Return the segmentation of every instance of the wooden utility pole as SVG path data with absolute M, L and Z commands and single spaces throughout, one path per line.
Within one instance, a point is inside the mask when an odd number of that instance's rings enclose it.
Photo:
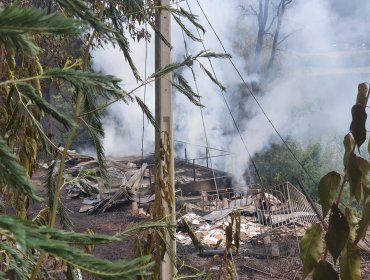
M 174 188 L 174 167 L 173 144 L 173 122 L 172 99 L 172 86 L 170 81 L 172 80 L 172 73 L 168 73 L 167 75 L 155 81 L 155 117 L 158 128 L 156 132 L 156 159 L 159 160 L 160 145 L 165 145 L 169 152 L 170 158 L 168 166 L 158 165 L 156 166 L 161 170 L 157 170 L 156 174 L 163 177 L 163 168 L 167 168 L 169 171 L 169 175 L 166 179 L 171 190 L 173 205 L 169 205 L 162 197 L 162 201 L 166 216 L 169 216 L 172 224 L 176 226 Z M 157 34 L 155 37 L 155 69 L 157 70 L 171 63 L 171 50 L 161 39 Z M 168 42 L 171 42 L 170 16 L 170 12 L 163 9 L 156 15 L 156 25 L 160 33 L 166 38 Z M 161 280 L 167 280 L 172 279 L 176 272 L 175 260 L 171 260 L 170 255 L 166 253 L 161 265 L 160 276 Z M 176 241 L 174 240 L 167 234 L 166 239 L 172 254 L 176 254 Z M 158 5 L 162 7 L 170 5 L 170 0 L 158 0 Z

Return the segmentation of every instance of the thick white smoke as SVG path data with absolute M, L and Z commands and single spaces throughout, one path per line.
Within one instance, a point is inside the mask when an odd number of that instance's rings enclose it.
M 355 100 L 358 83 L 369 80 L 370 69 L 365 67 L 369 61 L 368 40 L 369 28 L 366 22 L 366 11 L 370 11 L 370 3 L 362 3 L 349 11 L 344 1 L 317 0 L 303 1 L 295 0 L 292 8 L 287 11 L 283 24 L 282 37 L 290 34 L 281 46 L 277 61 L 281 68 L 273 83 L 269 85 L 266 93 L 258 99 L 264 110 L 283 137 L 292 136 L 304 142 L 315 140 L 335 135 L 341 137 L 347 132 L 351 119 L 350 109 Z M 232 158 L 220 158 L 214 161 L 215 166 L 225 168 L 240 177 L 247 167 L 248 156 L 234 127 L 219 90 L 195 64 L 194 69 L 202 102 L 206 107 L 203 111 L 209 146 L 232 151 L 236 155 Z M 268 147 L 271 142 L 279 141 L 275 132 L 254 101 L 245 102 L 237 91 L 244 88 L 228 60 L 212 60 L 218 79 L 227 87 L 226 98 L 234 104 L 243 107 L 252 117 L 247 119 L 237 115 L 237 121 L 248 148 L 252 155 Z M 200 2 L 214 28 L 246 80 L 259 78 L 246 72 L 248 60 L 240 58 L 234 49 L 235 45 L 241 46 L 249 40 L 239 30 L 247 30 L 252 35 L 256 20 L 251 16 L 241 18 L 240 1 L 209 0 Z M 106 130 L 105 147 L 107 152 L 118 156 L 139 153 L 141 148 L 142 113 L 136 105 L 115 104 L 109 111 L 108 117 L 104 121 Z M 185 97 L 176 93 L 174 110 L 175 118 L 175 139 L 199 145 L 206 146 L 200 110 L 189 102 Z M 136 83 L 128 67 L 119 51 L 107 46 L 107 49 L 94 52 L 94 65 L 96 69 L 122 77 L 126 89 L 134 88 Z M 196 2 L 190 0 L 192 12 L 199 15 L 199 20 L 207 31 L 203 38 L 206 48 L 216 52 L 224 52 L 204 18 Z M 181 60 L 185 52 L 182 33 L 173 20 L 172 43 L 174 47 L 173 60 Z M 133 57 L 143 77 L 145 42 L 132 44 Z M 146 123 L 144 146 L 147 152 L 154 150 L 154 130 Z M 205 156 L 205 149 L 187 145 L 188 157 Z M 194 54 L 202 50 L 202 45 L 186 38 L 190 54 Z M 147 88 L 147 103 L 154 112 L 154 85 Z M 154 56 L 153 43 L 149 48 L 148 74 L 154 71 Z M 183 73 L 195 89 L 191 72 L 185 69 Z M 208 60 L 201 61 L 210 70 Z M 217 155 L 218 151 L 211 151 L 211 155 Z M 179 148 L 181 154 L 183 146 Z
M 126 104 L 122 102 L 118 102 L 109 107 L 107 116 L 103 120 L 105 132 L 104 145 L 107 156 L 124 156 L 137 154 L 141 154 L 141 148 L 143 117 L 142 112 L 136 104 Z M 108 74 L 112 74 L 122 79 L 122 86 L 127 92 L 135 88 L 139 85 L 134 77 L 130 68 L 119 49 L 110 45 L 103 49 L 97 49 L 93 54 L 93 66 L 96 71 L 101 71 Z M 144 41 L 136 42 L 131 41 L 132 57 L 138 69 L 140 75 L 144 80 L 145 72 L 145 57 L 146 47 Z M 144 118 L 144 153 L 152 152 L 154 149 L 154 129 Z M 154 72 L 154 37 L 147 47 L 148 56 L 147 57 L 147 76 Z M 146 103 L 154 113 L 154 85 L 148 84 L 146 90 Z M 144 100 L 144 86 L 134 93 Z

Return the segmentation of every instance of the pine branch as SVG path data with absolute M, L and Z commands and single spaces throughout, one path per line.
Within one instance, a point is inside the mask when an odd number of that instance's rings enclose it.
M 194 41 L 200 42 L 203 40 L 199 38 L 198 38 L 190 32 L 182 22 L 180 18 L 174 15 L 173 16 L 175 20 L 178 24 L 188 37 Z
M 64 125 L 65 129 L 69 129 L 76 124 L 69 118 L 55 109 L 50 103 L 46 102 L 46 100 L 36 93 L 34 87 L 27 83 L 18 83 L 17 85 L 21 93 L 22 94 L 26 96 L 34 102 L 39 108 L 40 109 L 49 114 L 55 119 Z
M 226 53 L 218 53 L 206 51 L 204 51 L 200 53 L 199 52 L 198 57 L 209 58 L 214 58 L 225 59 L 229 59 L 233 57 L 230 54 Z
M 73 211 L 69 210 L 61 201 L 59 202 L 58 213 L 59 219 L 62 229 L 67 230 L 72 230 L 73 228 L 73 223 L 69 213 Z
M 211 72 L 207 70 L 203 64 L 199 63 L 201 68 L 214 83 L 223 91 L 224 91 L 226 90 L 225 86 L 224 86 L 213 76 Z
M 147 229 L 153 229 L 157 230 L 162 229 L 171 230 L 177 227 L 167 221 L 166 219 L 161 219 L 163 220 L 155 221 L 148 221 L 141 223 L 133 225 L 122 231 L 116 235 L 118 237 L 122 239 L 129 237 L 138 232 L 140 232 Z
M 50 165 L 48 169 L 47 174 L 43 183 L 44 184 L 44 188 L 47 190 L 48 204 L 49 209 L 53 209 L 53 200 L 55 189 L 55 184 L 54 177 L 55 173 L 56 161 L 54 160 Z
M 28 196 L 37 201 L 40 201 L 40 199 L 34 192 L 33 186 L 29 180 L 25 170 L 19 163 L 17 158 L 13 154 L 7 144 L 1 136 L 0 139 L 0 185 L 6 186 L 13 191 L 16 192 L 28 195 Z
M 28 280 L 27 276 L 34 262 L 33 256 L 31 255 L 26 255 L 12 244 L 8 241 L 4 241 L 0 242 L 0 250 L 7 253 L 7 255 L 9 259 L 9 266 L 7 270 L 8 271 L 13 271 L 15 275 L 14 279 L 23 280 Z M 0 279 L 8 279 L 7 277 L 1 278 L 0 274 Z M 1 263 L 3 264 L 3 271 L 4 269 L 5 263 Z
M 76 20 L 71 18 L 64 17 L 63 15 L 56 13 L 47 13 L 34 8 L 22 8 L 15 6 L 8 6 L 0 10 L 0 33 L 10 35 L 14 34 L 35 33 L 41 34 L 46 33 L 78 34 L 82 33 L 82 27 L 81 29 L 82 22 Z
M 135 66 L 130 55 L 129 44 L 127 38 L 123 35 L 124 33 L 120 23 L 117 18 L 114 14 L 114 8 L 110 7 L 110 13 L 112 14 L 111 19 L 114 28 L 111 27 L 98 18 L 91 8 L 82 1 L 78 0 L 56 0 L 60 5 L 67 10 L 78 17 L 87 22 L 98 32 L 107 38 L 116 41 L 123 53 L 131 68 L 133 73 L 137 80 L 141 80 L 141 79 Z
M 98 18 L 97 16 L 91 8 L 87 6 L 85 2 L 80 0 L 56 0 L 57 3 L 67 11 L 72 14 L 77 16 L 81 19 L 89 23 L 91 27 L 93 27 L 96 31 L 106 35 L 107 37 L 112 38 L 110 34 L 114 32 L 114 29 L 110 27 Z
M 134 279 L 138 276 L 145 276 L 150 275 L 149 269 L 154 265 L 150 260 L 150 256 L 145 256 L 127 261 L 112 261 L 101 259 L 85 253 L 71 245 L 75 245 L 100 244 L 119 240 L 115 237 L 68 232 L 63 231 L 46 227 L 39 227 L 35 226 L 30 222 L 4 215 L 0 215 L 0 228 L 7 231 L 13 235 L 15 240 L 21 247 L 25 251 L 30 251 L 27 249 L 36 249 L 54 256 L 66 262 L 75 267 L 97 275 L 104 278 L 115 279 Z
M 155 35 L 159 36 L 159 37 L 166 46 L 171 49 L 173 48 L 171 44 L 163 35 L 157 27 L 155 23 L 151 20 L 148 20 L 148 23 L 155 33 Z
M 95 73 L 72 69 L 66 68 L 64 69 L 55 68 L 46 70 L 42 75 L 41 78 L 57 78 L 65 80 L 71 83 L 75 88 L 84 92 L 91 92 L 93 91 L 103 97 L 113 97 L 132 100 L 128 93 L 123 90 L 119 85 L 121 79 L 111 75 L 104 75 L 99 73 Z
M 169 73 L 174 71 L 182 67 L 187 65 L 191 65 L 195 59 L 195 57 L 192 57 L 191 55 L 187 55 L 184 60 L 180 62 L 176 62 L 169 64 L 164 67 L 157 70 L 156 72 L 149 76 L 149 78 L 157 79 L 162 77 Z
M 120 16 L 119 15 L 120 12 L 118 11 L 113 3 L 110 3 L 108 11 L 109 11 L 112 22 L 115 29 L 114 36 L 119 46 L 123 53 L 126 60 L 129 64 L 134 75 L 137 80 L 138 81 L 142 81 L 141 77 L 140 77 L 137 69 L 131 57 L 130 53 L 130 49 L 128 39 L 123 35 L 125 26 L 123 26 L 122 21 L 123 20 L 119 20 Z
M 37 34 L 49 33 L 78 34 L 82 32 L 82 23 L 71 18 L 67 18 L 59 14 L 55 13 L 49 14 L 34 8 L 22 8 L 15 6 L 8 6 L 4 8 L 0 8 L 0 42 L 7 48 L 14 49 L 20 52 L 24 52 L 33 55 L 38 53 L 39 49 L 25 33 L 39 33 Z
M 169 9 L 171 13 L 176 14 L 183 17 L 187 18 L 195 27 L 203 32 L 203 34 L 205 34 L 205 30 L 203 26 L 197 21 L 198 17 L 198 16 L 195 15 L 190 13 L 181 7 L 180 6 L 180 10 L 171 8 Z
M 156 72 L 149 76 L 149 80 L 151 78 L 157 79 L 162 77 L 167 74 L 176 70 L 184 66 L 191 66 L 194 62 L 198 60 L 198 58 L 230 58 L 230 54 L 221 53 L 217 53 L 205 51 L 202 51 L 193 56 L 189 55 L 186 56 L 183 61 L 177 62 L 172 63 L 167 65 L 162 68 L 158 69 Z M 215 77 L 211 80 L 216 81 Z
M 155 121 L 155 119 L 150 110 L 144 102 L 137 96 L 135 96 L 136 101 L 147 118 L 150 123 L 156 128 L 158 127 Z
M 15 34 L 11 35 L 5 34 L 0 31 L 0 43 L 4 45 L 7 48 L 16 50 L 18 52 L 23 53 L 27 53 L 33 56 L 37 54 L 40 50 L 26 35 L 22 34 Z
M 200 96 L 196 93 L 195 93 L 186 80 L 181 74 L 176 73 L 174 76 L 174 80 L 176 80 L 171 82 L 174 87 L 181 93 L 185 95 L 193 104 L 197 106 L 204 107 L 199 101 Z
M 100 117 L 99 111 L 95 110 L 97 109 L 94 103 L 95 99 L 93 92 L 84 92 L 84 112 L 93 112 L 85 116 L 85 118 L 81 118 L 87 129 L 90 136 L 93 141 L 96 152 L 99 165 L 100 172 L 100 176 L 103 180 L 105 187 L 109 189 L 109 176 L 108 174 L 106 160 L 104 152 L 104 148 L 100 140 L 104 137 L 104 132 Z

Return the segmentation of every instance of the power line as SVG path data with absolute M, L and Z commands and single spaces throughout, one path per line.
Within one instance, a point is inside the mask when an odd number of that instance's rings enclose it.
M 221 94 L 223 98 L 223 100 L 232 119 L 234 125 L 241 139 L 243 145 L 246 151 L 255 171 L 261 185 L 263 185 L 262 180 L 256 165 L 247 146 L 234 116 L 232 113 L 231 109 L 223 91 L 221 91 Z M 217 80 L 217 76 L 210 58 L 208 58 L 209 63 L 213 74 Z M 187 0 L 186 1 L 187 5 L 190 12 L 191 12 L 191 9 L 189 4 Z M 205 45 L 203 41 L 201 41 L 204 50 L 206 51 L 206 49 Z M 198 28 L 197 27 L 197 32 L 199 37 L 201 37 L 201 35 Z M 247 165 L 247 167 L 249 171 L 249 167 Z M 209 20 L 208 23 L 210 24 Z M 224 52 L 226 53 L 225 49 Z
M 213 150 L 223 152 L 230 154 L 233 154 L 229 151 L 225 150 L 222 149 L 209 147 L 197 144 L 195 144 L 184 141 L 174 139 L 174 142 L 182 143 L 182 144 L 194 146 L 196 147 L 207 148 L 211 150 Z
M 212 158 L 209 149 L 209 144 L 208 139 L 207 132 L 204 119 L 203 111 L 202 107 L 199 107 L 200 111 L 203 128 L 203 129 L 206 142 L 207 155 L 206 153 L 207 160 L 208 162 L 208 154 L 210 155 L 209 159 L 210 167 L 212 171 L 213 179 L 217 195 L 217 199 L 220 205 L 220 199 L 218 187 L 218 186 L 214 169 L 213 168 Z M 198 94 L 199 104 L 201 100 L 199 93 L 199 92 L 197 80 L 192 66 L 189 66 L 190 70 L 191 70 L 196 90 L 197 96 Z M 238 280 L 238 275 L 233 256 L 232 250 L 229 251 L 232 261 L 233 267 L 235 272 L 236 280 Z M 182 29 L 182 33 L 186 55 L 188 55 L 188 50 L 184 32 Z M 222 205 L 221 205 L 220 210 L 221 214 L 223 217 L 224 222 L 226 222 L 226 220 L 223 214 Z M 198 32 L 199 34 L 199 31 L 197 27 Z M 189 6 L 189 10 L 190 12 L 190 8 Z
M 262 106 L 245 80 L 231 58 L 229 60 L 233 67 L 251 95 L 267 120 L 270 124 L 275 132 L 281 140 L 292 156 L 295 159 L 302 169 L 308 176 L 313 183 L 316 184 L 318 183 L 313 179 L 311 175 L 308 171 L 300 161 L 290 147 L 286 141 L 282 136 L 273 123 L 266 113 Z M 227 53 L 226 49 L 220 38 L 215 30 L 212 25 L 204 11 L 204 10 L 198 0 L 196 0 L 197 3 L 210 27 L 220 44 L 224 52 Z M 229 106 L 223 93 L 222 94 L 223 96 L 228 108 L 229 112 L 233 119 L 235 125 L 242 140 L 244 146 L 246 147 L 245 143 L 238 127 L 232 114 Z M 214 74 L 213 64 L 211 64 L 212 69 Z M 258 172 L 253 162 L 252 163 L 257 172 Z M 249 156 L 251 156 L 248 150 L 247 151 Z M 188 7 L 189 5 L 187 0 L 186 0 Z M 202 43 L 204 47 L 204 43 L 202 42 Z M 259 174 L 256 175 L 259 177 Z

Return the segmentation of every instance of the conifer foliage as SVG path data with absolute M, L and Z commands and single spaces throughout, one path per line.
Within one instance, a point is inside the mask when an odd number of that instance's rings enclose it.
M 185 57 L 183 61 L 173 63 L 154 73 L 145 81 L 140 76 L 130 55 L 129 38 L 150 40 L 150 32 L 141 28 L 145 22 L 164 40 L 155 27 L 154 15 L 161 9 L 169 10 L 176 21 L 191 39 L 199 41 L 187 28 L 183 19 L 203 30 L 195 16 L 182 9 L 156 6 L 154 1 L 134 0 L 130 1 L 76 0 L 17 1 L 3 0 L 0 4 L 0 184 L 1 202 L 4 207 L 13 207 L 15 215 L 0 214 L 0 255 L 2 261 L 0 279 L 35 279 L 48 278 L 48 273 L 44 266 L 45 258 L 52 257 L 67 264 L 69 272 L 78 268 L 107 279 L 132 279 L 153 274 L 155 262 L 162 261 L 149 254 L 130 260 L 109 261 L 97 258 L 83 251 L 77 247 L 114 242 L 145 229 L 162 233 L 166 230 L 172 231 L 172 227 L 161 218 L 133 227 L 113 237 L 92 234 L 82 234 L 55 229 L 57 218 L 63 228 L 70 228 L 68 214 L 60 200 L 60 194 L 63 184 L 63 173 L 68 151 L 79 126 L 85 126 L 93 141 L 100 166 L 102 177 L 108 181 L 103 146 L 101 142 L 104 132 L 100 113 L 111 104 L 118 101 L 137 104 L 155 126 L 154 118 L 145 103 L 134 94 L 136 90 L 177 69 L 191 65 L 200 58 L 216 57 L 223 58 L 229 55 L 205 52 Z M 90 49 L 103 46 L 106 42 L 119 47 L 138 82 L 138 86 L 131 90 L 124 90 L 121 86 L 121 80 L 113 76 L 90 71 Z M 41 152 L 48 154 L 60 163 L 51 165 L 45 184 L 48 191 L 47 204 L 32 221 L 28 220 L 27 211 L 30 200 L 38 201 L 42 200 L 35 192 L 30 180 L 37 165 L 38 156 Z M 73 108 L 73 115 L 58 110 L 44 96 L 45 86 L 53 82 L 57 89 L 67 88 Z M 66 139 L 63 150 L 58 149 L 52 138 L 43 127 L 42 120 L 45 116 L 52 118 L 65 128 Z M 193 103 L 199 107 L 198 97 L 181 75 L 172 84 Z M 77 55 L 71 56 L 62 48 L 72 41 L 79 41 L 81 48 Z M 221 83 L 208 73 L 210 79 L 222 88 Z M 73 277 L 67 272 L 67 277 Z

